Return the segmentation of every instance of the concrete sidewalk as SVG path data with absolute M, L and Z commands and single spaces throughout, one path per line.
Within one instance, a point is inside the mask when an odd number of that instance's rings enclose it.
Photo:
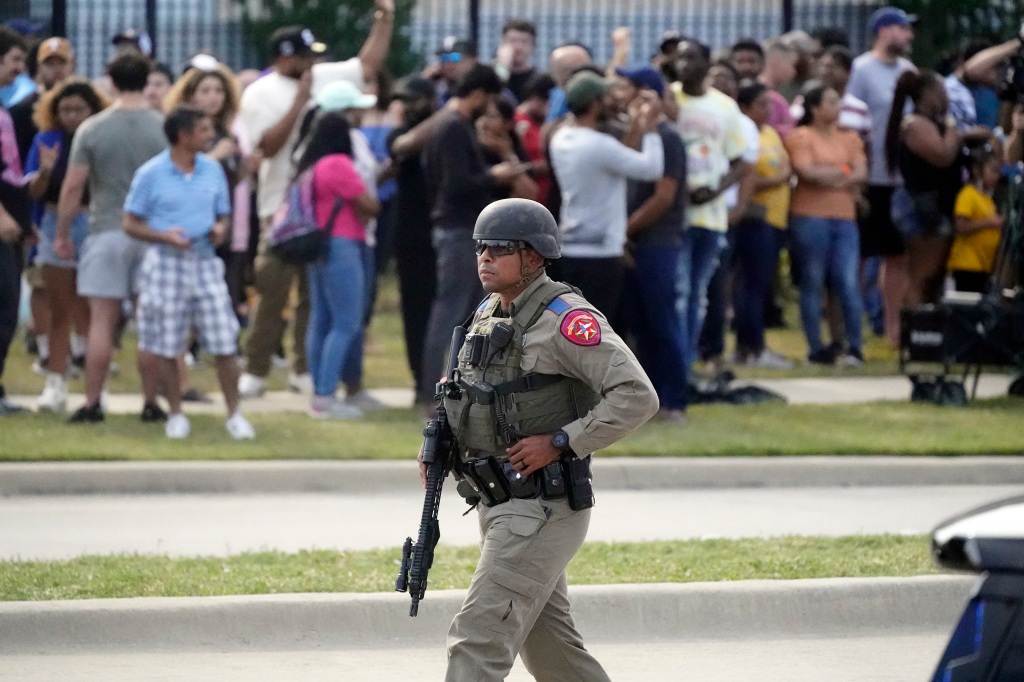
M 423 505 L 423 494 L 320 494 L 261 495 L 27 496 L 0 498 L 0 560 L 67 559 L 84 555 L 139 554 L 178 556 L 231 556 L 242 552 L 387 549 L 397 557 L 402 540 L 418 531 Z M 710 538 L 768 538 L 793 535 L 834 537 L 883 534 L 924 535 L 953 514 L 1024 493 L 1020 485 L 821 488 L 792 488 L 620 491 L 598 489 L 588 535 L 589 542 L 636 542 L 688 540 Z M 439 516 L 442 545 L 471 547 L 480 541 L 476 515 L 462 516 L 468 508 L 451 487 L 447 485 Z
M 762 379 L 735 382 L 737 386 L 748 384 L 757 385 L 780 394 L 791 404 L 848 404 L 881 401 L 909 401 L 911 386 L 910 381 L 903 376 L 870 377 L 836 376 L 832 377 L 781 379 Z M 305 412 L 309 405 L 309 397 L 287 391 L 270 391 L 260 398 L 244 400 L 243 410 L 250 413 L 279 412 Z M 1005 374 L 986 374 L 981 377 L 977 394 L 980 398 L 1005 396 L 1013 376 Z M 398 388 L 370 389 L 371 395 L 388 407 L 401 408 L 411 407 L 413 400 L 413 390 Z M 107 412 L 114 414 L 135 414 L 141 410 L 141 397 L 137 394 L 110 394 L 105 403 Z M 225 411 L 221 394 L 210 394 L 212 403 L 185 403 L 185 412 L 195 414 L 211 413 L 220 414 Z M 17 404 L 34 410 L 35 396 L 19 395 L 9 397 Z M 73 409 L 84 402 L 84 396 L 73 394 L 68 397 L 68 407 Z

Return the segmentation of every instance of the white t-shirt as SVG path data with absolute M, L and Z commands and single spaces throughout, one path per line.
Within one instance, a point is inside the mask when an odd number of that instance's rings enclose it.
M 755 122 L 744 114 L 741 113 L 741 122 L 744 136 L 747 142 L 747 148 L 742 157 L 743 162 L 753 165 L 757 163 L 760 152 L 760 133 Z M 726 190 L 723 194 L 725 198 L 727 208 L 731 210 L 737 205 L 739 198 L 739 183 L 735 183 Z
M 287 113 L 291 107 L 298 89 L 297 80 L 273 71 L 256 81 L 245 90 L 241 99 L 240 115 L 253 145 L 258 145 L 266 131 L 275 126 Z M 272 157 L 265 159 L 260 167 L 258 198 L 258 209 L 260 218 L 273 217 L 282 202 L 292 175 L 292 153 L 297 140 L 302 118 L 300 114 L 284 146 Z M 364 84 L 362 62 L 358 57 L 342 62 L 314 64 L 311 105 L 318 91 L 331 82 L 347 80 L 362 88 Z
M 719 91 L 709 87 L 704 95 L 696 97 L 685 94 L 677 83 L 673 86 L 679 105 L 678 130 L 686 145 L 688 164 L 688 187 L 691 191 L 700 187 L 716 188 L 729 169 L 731 160 L 742 157 L 749 149 L 748 139 L 743 130 L 742 115 L 735 101 Z M 715 199 L 702 205 L 690 205 L 687 211 L 687 221 L 689 225 L 724 232 L 728 227 L 728 212 L 725 196 L 721 195 Z

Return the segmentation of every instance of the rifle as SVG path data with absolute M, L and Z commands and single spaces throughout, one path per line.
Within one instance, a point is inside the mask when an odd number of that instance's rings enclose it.
M 401 565 L 395 585 L 395 591 L 411 593 L 410 617 L 417 616 L 419 603 L 425 596 L 428 573 L 433 561 L 435 548 L 440 536 L 438 517 L 443 483 L 458 457 L 455 440 L 451 431 L 443 401 L 444 397 L 458 398 L 460 390 L 455 376 L 459 352 L 467 333 L 466 327 L 456 327 L 451 342 L 448 358 L 448 368 L 445 379 L 437 384 L 435 396 L 437 403 L 437 416 L 425 425 L 423 435 L 422 458 L 427 467 L 425 496 L 417 540 L 414 544 L 410 536 L 403 543 Z

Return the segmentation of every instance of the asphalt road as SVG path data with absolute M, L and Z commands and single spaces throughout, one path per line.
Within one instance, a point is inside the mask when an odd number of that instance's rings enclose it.
M 217 556 L 264 550 L 337 549 L 341 550 L 399 546 L 406 536 L 416 534 L 422 503 L 420 495 L 284 494 L 280 495 L 17 496 L 0 499 L 0 559 L 58 559 L 90 554 L 140 553 L 179 556 Z M 1022 486 L 916 486 L 912 487 L 788 488 L 643 491 L 599 491 L 588 537 L 590 541 L 636 541 L 722 537 L 767 537 L 788 535 L 923 534 L 948 517 L 982 503 L 1022 493 Z M 462 546 L 478 542 L 475 519 L 461 516 L 467 506 L 448 489 L 440 517 L 443 544 Z

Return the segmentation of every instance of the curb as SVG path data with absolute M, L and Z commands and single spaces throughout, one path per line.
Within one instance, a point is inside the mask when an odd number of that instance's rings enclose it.
M 412 493 L 422 490 L 412 461 L 278 461 L 250 462 L 92 462 L 0 463 L 0 496 L 57 495 L 339 493 L 343 494 Z M 605 490 L 825 487 L 975 485 L 1024 485 L 1024 468 L 1016 456 L 949 457 L 849 456 L 664 458 L 597 457 L 593 466 L 598 487 Z
M 301 594 L 230 597 L 146 598 L 45 602 L 0 602 L 0 653 L 55 653 L 73 650 L 173 650 L 286 649 L 326 647 L 443 646 L 448 626 L 466 596 L 463 590 L 429 592 L 416 619 L 408 617 L 409 596 L 402 594 Z M 643 640 L 734 639 L 791 636 L 835 636 L 884 631 L 941 631 L 952 627 L 975 581 L 970 577 L 944 575 L 907 578 L 828 579 L 679 584 L 580 586 L 571 588 L 574 618 L 587 639 Z

